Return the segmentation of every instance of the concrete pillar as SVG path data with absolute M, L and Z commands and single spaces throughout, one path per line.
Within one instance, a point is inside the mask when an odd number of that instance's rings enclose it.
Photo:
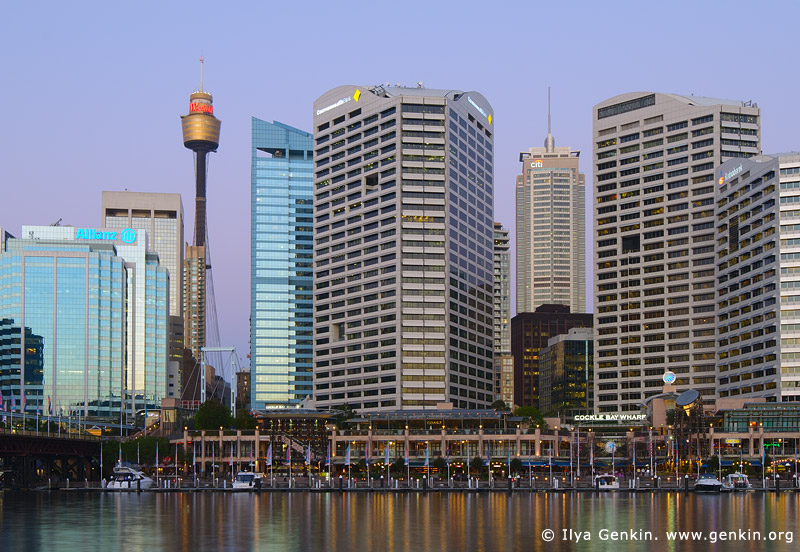
M 749 429 L 748 442 L 748 456 L 753 456 L 754 454 L 754 436 L 753 427 L 751 426 L 747 429 Z
M 479 427 L 479 435 L 478 452 L 478 456 L 483 457 L 484 455 L 484 442 L 483 431 L 482 427 L 483 426 Z
M 535 430 L 535 456 L 538 456 L 537 457 L 541 456 L 541 432 L 540 428 L 537 427 Z
M 519 456 L 521 451 L 521 430 L 518 426 L 516 429 L 515 436 L 515 450 L 516 456 Z

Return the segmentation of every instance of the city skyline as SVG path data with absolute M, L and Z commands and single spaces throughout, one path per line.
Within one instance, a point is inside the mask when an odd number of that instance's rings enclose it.
M 0 170 L 0 180 L 15 183 L 13 197 L 0 208 L 0 226 L 17 236 L 23 224 L 49 224 L 59 219 L 76 227 L 94 224 L 102 190 L 179 193 L 188 205 L 194 192 L 194 170 L 179 137 L 178 116 L 185 112 L 186 95 L 199 87 L 197 60 L 201 53 L 206 57 L 205 87 L 215 94 L 215 108 L 225 122 L 220 149 L 209 168 L 209 235 L 216 246 L 215 273 L 222 344 L 236 346 L 240 357 L 245 357 L 249 332 L 249 223 L 241 214 L 248 209 L 250 116 L 278 119 L 298 128 L 311 128 L 313 98 L 342 82 L 399 82 L 413 87 L 419 81 L 432 88 L 445 85 L 482 91 L 494 107 L 496 118 L 495 219 L 513 231 L 513 190 L 519 151 L 540 140 L 546 128 L 546 86 L 553 85 L 553 132 L 561 142 L 585 152 L 592 151 L 591 107 L 603 99 L 627 92 L 650 90 L 757 101 L 763 113 L 763 152 L 798 149 L 791 134 L 799 120 L 793 105 L 791 77 L 779 87 L 766 86 L 776 75 L 775 52 L 789 51 L 793 5 L 785 2 L 780 20 L 742 4 L 727 4 L 725 14 L 710 6 L 691 5 L 694 18 L 723 24 L 736 13 L 746 13 L 754 28 L 769 26 L 773 30 L 756 46 L 711 42 L 700 56 L 693 48 L 692 29 L 683 30 L 686 11 L 678 7 L 660 15 L 662 22 L 655 30 L 593 4 L 583 7 L 574 34 L 582 38 L 566 43 L 556 30 L 538 29 L 537 42 L 557 42 L 564 54 L 538 62 L 536 70 L 519 72 L 519 60 L 503 53 L 524 50 L 529 38 L 525 19 L 516 17 L 520 5 L 499 8 L 488 23 L 473 10 L 454 13 L 444 7 L 419 3 L 416 9 L 445 22 L 434 43 L 443 46 L 476 35 L 478 47 L 452 53 L 446 65 L 425 55 L 433 43 L 410 43 L 402 50 L 357 48 L 329 58 L 312 72 L 292 72 L 289 80 L 274 77 L 295 67 L 290 61 L 271 60 L 270 70 L 252 71 L 252 52 L 264 37 L 256 31 L 265 19 L 303 22 L 308 37 L 316 36 L 324 25 L 349 22 L 351 15 L 327 6 L 306 15 L 299 7 L 217 9 L 212 3 L 200 4 L 190 10 L 180 4 L 128 13 L 111 6 L 97 12 L 78 6 L 51 6 L 44 15 L 23 4 L 12 6 L 8 20 L 17 22 L 3 31 L 2 61 L 12 76 L 3 88 L 9 126 L 0 141 L 7 161 Z M 599 63 L 595 46 L 623 34 L 628 42 L 654 43 L 659 36 L 670 40 L 668 59 L 651 49 L 628 49 L 628 65 L 640 68 L 636 72 Z M 357 16 L 365 30 L 364 41 L 379 40 L 385 29 L 367 23 L 389 12 L 388 6 Z M 303 46 L 290 25 L 277 25 L 266 44 L 277 49 L 288 40 Z M 538 21 L 555 19 L 561 11 L 547 5 L 536 12 Z M 40 129 L 46 127 L 56 147 L 43 150 Z M 393 25 L 404 26 L 415 20 L 413 5 Z M 746 67 L 749 79 L 729 79 Z M 128 126 L 121 136 L 118 130 L 121 112 Z M 593 170 L 588 163 L 582 169 L 591 183 Z M 60 109 L 52 109 L 54 87 Z M 193 228 L 193 215 L 188 215 L 185 228 Z M 575 60 L 565 70 L 563 58 Z M 238 31 L 217 33 L 218 27 Z M 51 166 L 60 167 L 54 180 Z M 142 31 L 152 38 L 142 43 Z

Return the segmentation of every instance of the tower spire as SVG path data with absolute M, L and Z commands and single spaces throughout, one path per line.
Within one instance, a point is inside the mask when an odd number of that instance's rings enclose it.
M 554 152 L 555 143 L 554 138 L 551 133 L 551 121 L 550 98 L 550 88 L 548 85 L 548 130 L 546 138 L 544 144 L 546 152 L 550 153 Z
M 203 92 L 203 67 L 204 59 L 201 54 L 201 57 L 199 58 L 200 64 L 200 92 Z
M 551 132 L 551 111 L 550 92 L 550 88 L 548 85 L 548 136 Z M 201 87 L 202 85 L 202 64 L 201 66 Z M 202 63 L 202 57 L 201 59 L 201 65 Z

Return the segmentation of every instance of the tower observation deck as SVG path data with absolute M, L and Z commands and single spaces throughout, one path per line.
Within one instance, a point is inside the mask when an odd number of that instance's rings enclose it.
M 221 121 L 213 115 L 213 99 L 210 93 L 203 91 L 202 78 L 202 65 L 203 61 L 201 57 L 201 77 L 200 90 L 192 93 L 190 97 L 189 114 L 181 116 L 184 146 L 195 153 L 196 171 L 196 204 L 194 238 L 194 246 L 205 246 L 206 230 L 206 157 L 208 152 L 216 152 L 219 144 Z

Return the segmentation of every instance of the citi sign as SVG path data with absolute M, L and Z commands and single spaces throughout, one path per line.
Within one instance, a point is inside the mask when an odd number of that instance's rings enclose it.
M 189 107 L 190 109 L 190 113 L 197 113 L 195 112 L 213 114 L 213 107 L 212 105 L 196 102 L 192 102 Z
M 535 160 L 530 163 L 530 167 L 533 168 L 543 168 L 543 162 L 540 160 Z
M 137 237 L 135 229 L 125 229 L 119 232 L 115 231 L 102 230 L 98 230 L 87 228 L 78 228 L 76 235 L 76 240 L 90 240 L 113 241 L 119 240 L 129 244 L 135 242 Z

